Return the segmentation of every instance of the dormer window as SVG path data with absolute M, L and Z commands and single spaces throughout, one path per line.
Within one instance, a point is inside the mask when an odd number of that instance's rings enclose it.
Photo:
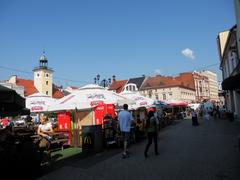
M 133 91 L 136 91 L 135 86 L 133 86 Z

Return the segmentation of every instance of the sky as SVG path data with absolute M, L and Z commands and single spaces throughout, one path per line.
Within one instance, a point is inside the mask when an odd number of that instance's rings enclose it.
M 216 73 L 221 81 L 221 72 L 219 68 L 219 58 L 216 41 L 218 33 L 230 29 L 236 22 L 234 4 L 234 0 L 204 0 L 198 1 L 190 0 L 87 0 L 0 0 L 0 80 L 5 80 L 15 73 L 19 78 L 33 79 L 33 68 L 38 66 L 40 58 L 44 50 L 48 60 L 48 64 L 54 71 L 54 84 L 68 86 L 81 86 L 85 84 L 94 82 L 94 78 L 98 73 L 101 79 L 107 79 L 115 75 L 117 80 L 127 79 L 144 75 L 153 76 L 157 74 L 175 76 L 182 72 L 197 70 L 210 70 Z

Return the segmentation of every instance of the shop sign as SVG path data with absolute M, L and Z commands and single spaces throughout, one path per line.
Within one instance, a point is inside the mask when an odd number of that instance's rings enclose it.
M 87 94 L 87 98 L 90 99 L 106 99 L 104 95 L 105 94 L 97 93 L 93 93 L 91 94 Z
M 140 106 L 147 105 L 148 104 L 145 100 L 144 102 L 140 102 Z
M 93 107 L 99 105 L 101 105 L 105 102 L 101 101 L 91 101 L 90 105 Z

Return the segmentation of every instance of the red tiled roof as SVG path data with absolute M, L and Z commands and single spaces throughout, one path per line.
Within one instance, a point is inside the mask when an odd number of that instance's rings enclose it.
M 177 79 L 173 77 L 167 76 L 162 76 L 158 75 L 154 77 L 151 77 L 147 78 L 143 85 L 142 84 L 141 90 L 157 88 L 161 88 L 176 87 L 183 87 L 185 88 L 194 90 L 194 88 L 192 88 L 186 85 L 181 81 L 180 81 Z
M 109 86 L 109 90 L 115 90 L 117 94 L 118 93 L 122 92 L 122 90 L 124 86 L 127 82 L 129 80 L 120 80 L 116 81 L 117 80 L 113 81 L 110 87 Z
M 34 83 L 34 81 L 32 80 L 28 80 L 17 78 L 16 83 L 18 86 L 23 86 L 24 88 L 24 95 L 25 97 L 38 92 L 39 91 L 35 88 Z
M 24 95 L 25 97 L 39 92 L 34 85 L 34 81 L 33 80 L 29 80 L 17 78 L 16 84 L 20 86 L 23 86 L 24 88 Z M 60 91 L 58 87 L 53 84 L 52 95 L 52 97 L 58 99 L 64 97 L 64 96 L 63 92 Z
M 57 86 L 53 84 L 52 93 L 52 97 L 58 99 L 59 99 L 63 97 L 64 97 L 64 93 L 60 91 L 58 87 Z
M 181 74 L 175 78 L 180 81 L 185 85 L 183 86 L 185 86 L 189 87 L 193 89 L 195 89 L 195 85 L 194 78 L 192 72 L 187 72 L 183 73 L 179 73 Z

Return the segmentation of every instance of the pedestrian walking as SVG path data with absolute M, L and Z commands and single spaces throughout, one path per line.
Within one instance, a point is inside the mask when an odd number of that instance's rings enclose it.
M 133 120 L 133 118 L 131 114 L 128 110 L 128 106 L 129 105 L 125 104 L 123 106 L 123 111 L 122 111 L 118 114 L 118 118 L 121 134 L 121 135 L 123 139 L 124 147 L 122 157 L 123 158 L 129 157 L 129 153 L 127 148 L 128 146 L 130 134 L 131 124 Z
M 204 109 L 206 108 L 203 109 L 203 114 L 204 120 L 208 121 L 209 119 L 209 113 L 208 108 Z
M 198 120 L 197 112 L 194 110 L 192 110 L 192 125 L 195 126 L 199 125 Z
M 149 111 L 147 120 L 146 121 L 146 129 L 148 140 L 147 144 L 145 148 L 144 155 L 146 159 L 148 156 L 148 152 L 150 145 L 151 147 L 152 141 L 153 139 L 154 141 L 154 145 L 155 155 L 159 155 L 158 151 L 157 136 L 158 131 L 157 124 L 157 120 L 155 116 L 154 117 L 154 113 L 153 111 Z

